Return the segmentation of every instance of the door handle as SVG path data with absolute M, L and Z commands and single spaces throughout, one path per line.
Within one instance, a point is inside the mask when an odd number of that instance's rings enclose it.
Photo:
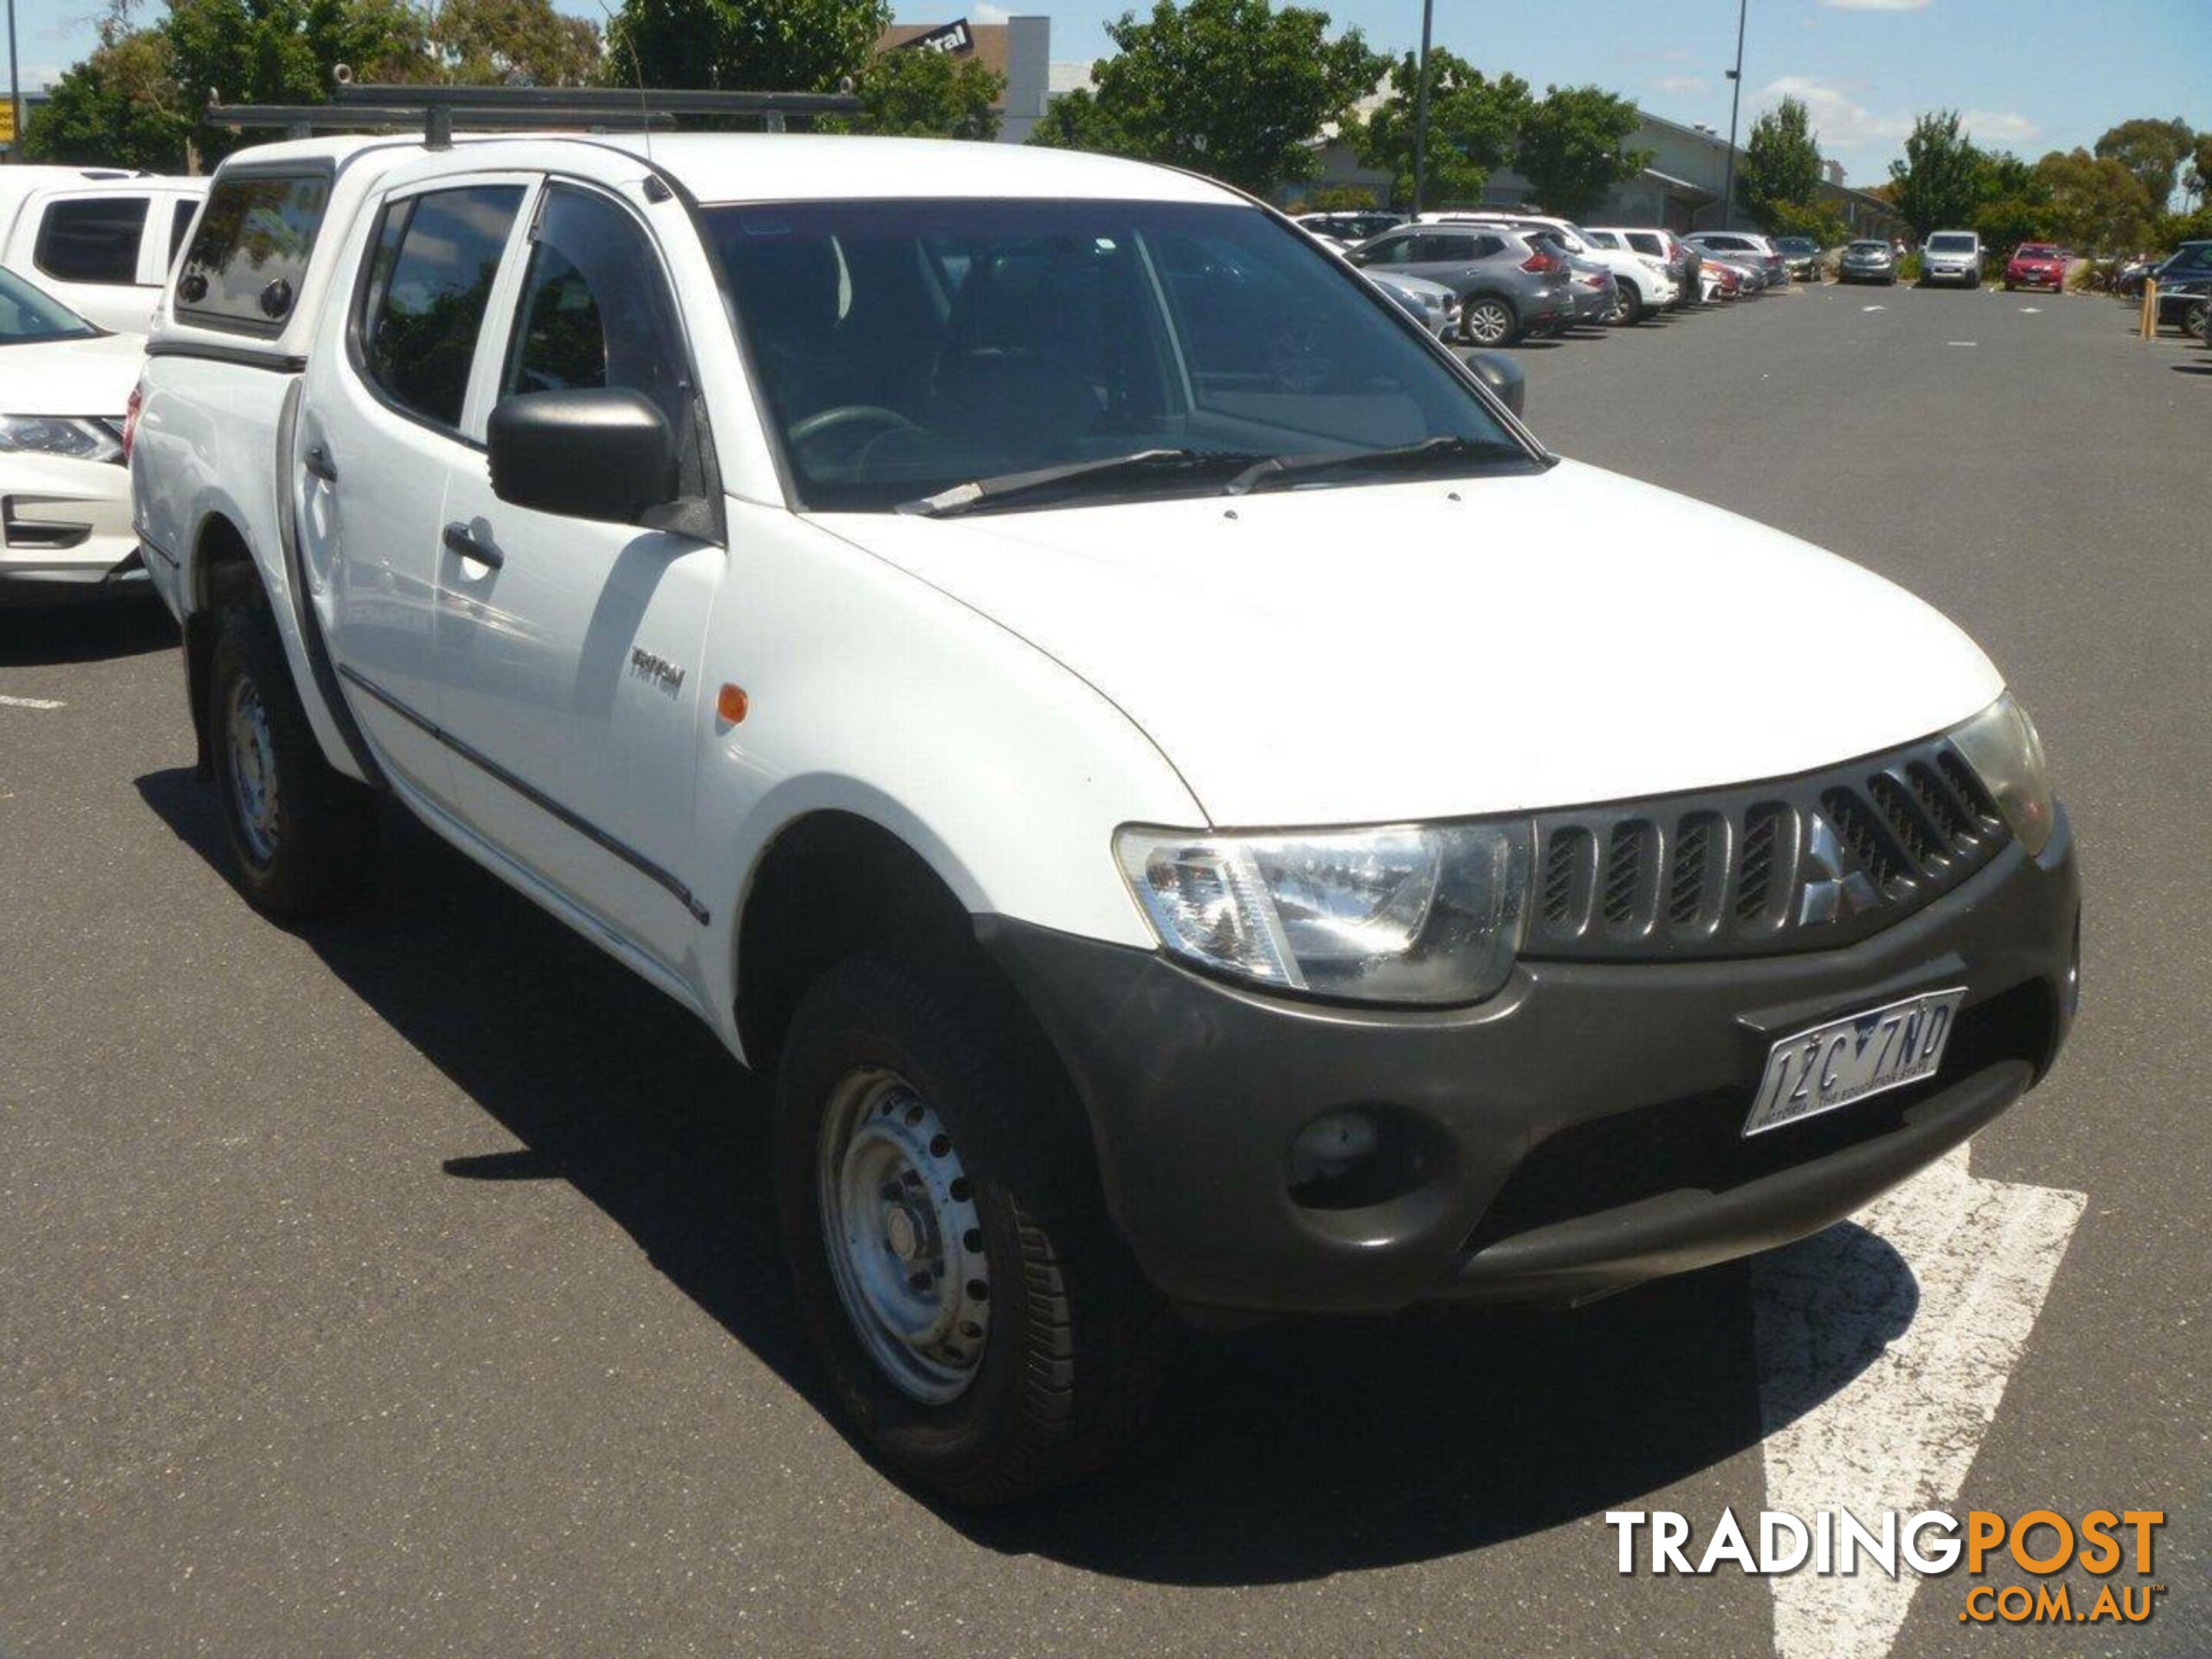
M 303 465 L 306 471 L 325 484 L 335 487 L 338 475 L 325 446 L 319 443 L 309 446 L 303 457 Z
M 442 544 L 446 550 L 459 556 L 495 569 L 503 568 L 504 556 L 494 544 L 474 535 L 467 525 L 456 521 L 445 525 L 441 535 Z

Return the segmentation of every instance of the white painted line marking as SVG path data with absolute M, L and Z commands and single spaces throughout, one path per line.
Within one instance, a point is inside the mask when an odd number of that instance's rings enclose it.
M 2037 307 L 2023 307 L 2020 308 L 2021 314 L 2040 314 L 2041 308 Z
M 2083 1194 L 1974 1177 L 1963 1146 L 1843 1225 L 1753 1262 L 1751 1277 L 1765 1441 L 1768 1506 L 1808 1518 L 1819 1509 L 1846 1509 L 1872 1525 L 1885 1509 L 1909 1514 L 1952 1506 L 2025 1346 L 2087 1200 Z M 1808 1572 L 1771 1576 L 1777 1659 L 1886 1659 L 1919 1582 L 1903 1563 L 1895 1580 L 1876 1569 L 1822 1578 Z
M 57 700 L 21 697 L 0 695 L 0 706 L 15 707 L 40 710 L 52 710 L 62 708 L 67 706 L 65 702 Z
M 1952 340 L 1946 343 L 1948 346 L 1960 347 L 1972 347 L 1977 345 L 1977 342 L 1967 340 Z
M 1862 311 L 1867 313 L 1879 312 L 1887 309 L 1885 306 L 1878 304 L 1863 305 Z

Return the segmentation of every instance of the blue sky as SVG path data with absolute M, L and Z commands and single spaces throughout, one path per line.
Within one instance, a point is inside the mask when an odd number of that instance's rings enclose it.
M 2049 149 L 2087 145 L 2114 122 L 2134 115 L 2182 116 L 2199 129 L 2212 128 L 2212 0 L 1751 0 L 1745 63 L 1743 123 L 1787 92 L 1808 101 L 1826 154 L 1843 161 L 1854 184 L 1880 181 L 1917 112 L 1938 106 L 1963 109 L 1980 141 L 2035 157 Z M 1722 71 L 1733 57 L 1736 0 L 1436 0 L 1436 40 L 1488 70 L 1511 70 L 1535 84 L 1597 82 L 1626 94 L 1658 114 L 1727 129 L 1729 92 Z M 1011 9 L 1050 15 L 1055 59 L 1090 59 L 1109 50 L 1103 27 L 1129 0 L 898 0 L 902 20 L 938 21 L 963 14 L 989 21 Z M 97 0 L 17 0 L 24 85 L 38 87 L 88 49 Z M 1385 50 L 1404 50 L 1418 42 L 1419 0 L 1311 0 Z M 595 0 L 556 0 L 566 10 L 598 17 Z M 161 7 L 150 3 L 138 15 L 152 21 Z

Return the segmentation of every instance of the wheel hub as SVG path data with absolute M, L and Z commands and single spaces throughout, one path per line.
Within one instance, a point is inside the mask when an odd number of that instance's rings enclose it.
M 950 1135 L 936 1112 L 911 1086 L 889 1071 L 867 1067 L 849 1074 L 832 1093 L 821 1131 L 817 1184 L 831 1273 L 855 1334 L 877 1364 L 905 1394 L 929 1404 L 957 1398 L 970 1384 L 984 1349 L 989 1319 L 990 1273 L 971 1182 Z
M 242 675 L 233 682 L 228 698 L 225 731 L 232 794 L 242 836 L 256 862 L 264 864 L 275 854 L 278 823 L 277 771 L 272 735 L 265 708 L 252 681 Z

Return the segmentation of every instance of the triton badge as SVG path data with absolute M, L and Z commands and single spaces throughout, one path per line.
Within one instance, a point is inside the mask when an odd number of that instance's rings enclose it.
M 630 668 L 641 676 L 654 680 L 664 690 L 673 692 L 680 689 L 685 677 L 685 670 L 641 647 L 633 647 L 629 658 Z

